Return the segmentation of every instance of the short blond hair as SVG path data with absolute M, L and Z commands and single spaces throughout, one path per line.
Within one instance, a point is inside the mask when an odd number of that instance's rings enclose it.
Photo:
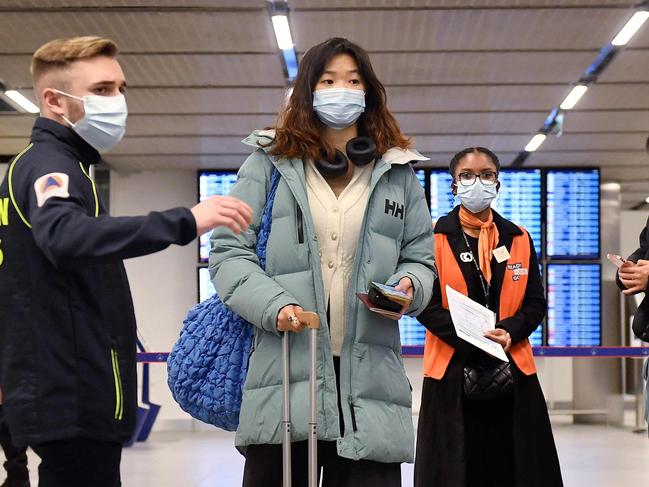
M 34 54 L 32 58 L 31 67 L 32 78 L 35 86 L 43 76 L 53 71 L 63 70 L 76 61 L 101 56 L 105 56 L 113 58 L 117 56 L 118 52 L 118 47 L 116 43 L 110 39 L 93 36 L 82 36 L 84 37 L 65 38 L 53 40 L 40 47 Z

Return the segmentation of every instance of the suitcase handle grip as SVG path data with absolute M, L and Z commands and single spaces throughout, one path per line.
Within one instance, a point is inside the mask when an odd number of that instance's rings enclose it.
M 303 312 L 296 312 L 296 316 L 302 325 L 307 328 L 314 329 L 320 329 L 320 321 L 318 313 L 305 311 Z

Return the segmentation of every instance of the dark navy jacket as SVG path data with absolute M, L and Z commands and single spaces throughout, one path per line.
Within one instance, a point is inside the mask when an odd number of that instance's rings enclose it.
M 99 154 L 69 128 L 48 119 L 38 118 L 34 126 L 30 144 L 11 163 L 0 188 L 0 383 L 3 393 L 3 409 L 16 445 L 33 445 L 49 441 L 80 437 L 111 441 L 124 441 L 134 430 L 136 408 L 136 326 L 131 294 L 122 260 L 155 252 L 174 244 L 187 244 L 196 237 L 196 224 L 191 212 L 186 207 L 151 213 L 146 216 L 113 218 L 107 215 L 88 172 L 89 166 L 99 161 Z

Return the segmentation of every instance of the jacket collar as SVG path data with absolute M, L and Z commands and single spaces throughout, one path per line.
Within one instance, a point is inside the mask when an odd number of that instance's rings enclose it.
M 101 157 L 99 152 L 92 147 L 70 128 L 55 121 L 43 117 L 39 117 L 34 124 L 31 137 L 32 142 L 39 142 L 60 144 L 81 162 L 87 165 L 99 163 Z
M 242 140 L 242 143 L 248 146 L 254 147 L 256 149 L 260 149 L 267 153 L 272 147 L 272 143 L 274 139 L 275 135 L 275 129 L 269 129 L 267 130 L 256 130 Z
M 381 160 L 389 165 L 404 165 L 411 162 L 415 163 L 430 160 L 414 149 L 402 149 L 397 147 L 393 147 L 384 153 Z M 257 130 L 252 132 L 249 136 L 242 140 L 244 144 L 267 152 L 271 149 L 275 134 L 275 130 L 271 129 L 267 130 Z
M 421 161 L 426 161 L 430 160 L 429 158 L 424 156 L 415 149 L 402 149 L 398 147 L 393 147 L 384 153 L 381 159 L 390 165 L 404 165 L 410 163 L 416 164 Z
M 435 227 L 435 233 L 439 233 L 449 235 L 461 232 L 461 226 L 459 216 L 460 205 L 458 205 L 447 215 L 439 219 Z M 520 228 L 508 220 L 504 218 L 493 209 L 493 220 L 497 227 L 500 235 L 510 235 L 515 236 L 522 235 L 523 233 Z

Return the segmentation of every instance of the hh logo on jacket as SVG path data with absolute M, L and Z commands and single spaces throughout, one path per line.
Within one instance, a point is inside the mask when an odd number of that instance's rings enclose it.
M 404 219 L 405 205 L 392 201 L 388 199 L 385 199 L 385 206 L 384 213 L 393 216 L 402 220 Z

